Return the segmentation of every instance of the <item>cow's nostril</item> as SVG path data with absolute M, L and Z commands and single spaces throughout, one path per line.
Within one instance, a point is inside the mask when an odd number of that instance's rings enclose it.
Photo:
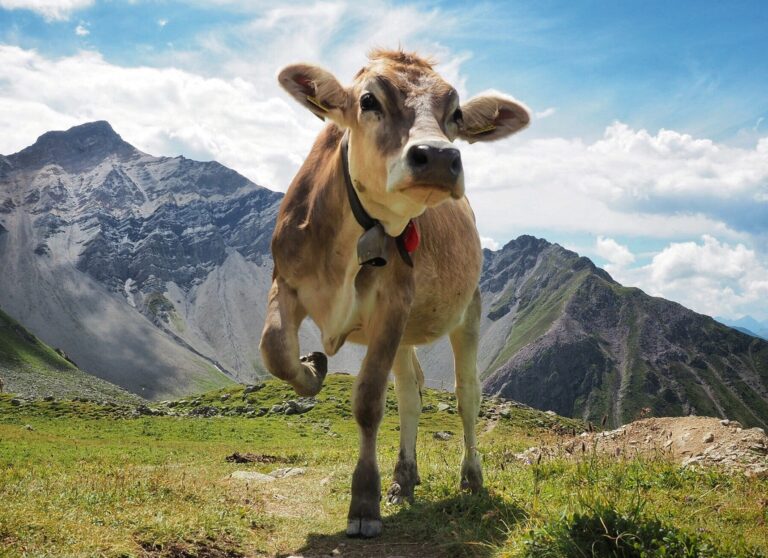
M 429 164 L 429 153 L 432 148 L 427 145 L 413 145 L 408 152 L 408 163 L 414 170 L 423 169 Z
M 452 160 L 451 159 L 450 170 L 454 176 L 458 176 L 462 171 L 462 163 L 461 159 L 460 152 L 457 150 Z

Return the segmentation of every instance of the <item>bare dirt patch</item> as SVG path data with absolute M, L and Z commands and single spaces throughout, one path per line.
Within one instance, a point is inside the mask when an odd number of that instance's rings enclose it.
M 530 448 L 514 457 L 528 463 L 536 463 L 542 458 L 562 457 L 580 459 L 595 452 L 599 454 L 630 458 L 638 456 L 653 457 L 663 457 L 680 462 L 681 466 L 720 466 L 729 470 L 742 471 L 747 475 L 761 478 L 768 477 L 768 438 L 762 428 L 743 429 L 738 422 L 706 417 L 688 416 L 644 419 L 623 426 L 615 430 L 600 432 L 584 432 L 577 436 L 565 438 L 557 444 Z

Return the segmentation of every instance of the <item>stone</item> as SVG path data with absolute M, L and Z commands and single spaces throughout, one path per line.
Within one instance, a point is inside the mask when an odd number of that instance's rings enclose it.
M 55 400 L 54 396 L 50 395 L 48 395 L 44 397 L 43 400 L 47 402 L 51 402 Z
M 551 416 L 555 416 L 556 414 L 555 412 L 551 410 L 547 410 L 546 412 L 545 410 L 545 414 Z
M 450 409 L 450 405 L 449 404 L 440 402 L 437 406 L 437 411 L 442 412 L 446 411 Z
M 15 398 L 10 400 L 10 402 L 12 406 L 21 406 L 22 404 L 22 400 Z
M 229 400 L 231 398 L 231 394 L 224 394 L 220 396 L 220 401 L 224 402 L 225 401 Z
M 230 474 L 229 478 L 236 480 L 251 482 L 257 482 L 264 483 L 273 482 L 276 480 L 273 476 L 253 471 L 238 470 Z
M 704 437 L 702 441 L 704 443 L 712 443 L 714 440 L 714 435 L 712 432 L 708 432 Z
M 433 434 L 434 438 L 438 440 L 444 441 L 448 441 L 449 440 L 453 437 L 453 433 L 449 431 L 438 431 Z
M 35 430 L 30 424 L 26 424 L 24 427 L 25 430 L 29 431 L 33 431 Z
M 728 426 L 730 424 L 730 420 L 726 419 L 724 419 L 720 421 L 720 424 L 723 426 Z
M 295 476 L 303 475 L 306 473 L 306 469 L 299 467 L 289 467 L 285 468 L 280 468 L 273 471 L 269 473 L 269 476 L 276 478 L 289 478 Z
M 267 385 L 264 383 L 259 383 L 257 384 L 249 385 L 244 388 L 243 393 L 243 398 L 246 398 L 246 396 L 252 393 L 254 393 L 264 388 Z

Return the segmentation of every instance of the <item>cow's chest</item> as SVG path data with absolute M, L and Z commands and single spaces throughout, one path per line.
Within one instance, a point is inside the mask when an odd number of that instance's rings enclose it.
M 359 289 L 355 282 L 360 268 L 355 264 L 336 282 L 306 281 L 297 289 L 300 302 L 321 332 L 324 351 L 329 355 L 336 354 L 350 334 L 357 333 L 357 338 L 361 337 L 375 309 L 375 297 L 373 289 Z

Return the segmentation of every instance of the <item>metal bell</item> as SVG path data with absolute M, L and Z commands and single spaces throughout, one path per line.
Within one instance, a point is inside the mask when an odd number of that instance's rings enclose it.
M 358 240 L 357 247 L 358 261 L 360 265 L 370 265 L 376 267 L 387 265 L 388 245 L 389 236 L 386 233 L 381 224 L 377 222 L 375 226 L 365 231 Z

